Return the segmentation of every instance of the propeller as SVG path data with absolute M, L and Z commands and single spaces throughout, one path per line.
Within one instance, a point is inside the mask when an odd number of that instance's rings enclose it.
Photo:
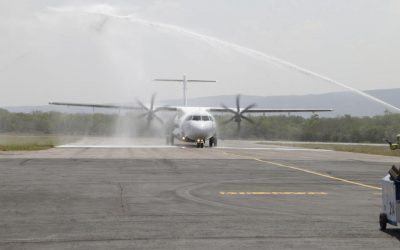
M 155 114 L 160 110 L 156 109 L 158 108 L 154 109 L 154 103 L 156 95 L 154 92 L 151 97 L 150 107 L 148 107 L 145 105 L 139 100 L 137 100 L 137 102 L 141 108 L 145 111 L 143 114 L 139 115 L 140 118 L 145 118 L 147 119 L 147 123 L 146 126 L 148 127 L 154 119 L 158 120 L 162 125 L 164 123 L 162 119 L 158 116 Z
M 233 121 L 237 123 L 237 128 L 239 132 L 241 128 L 241 124 L 242 120 L 245 120 L 253 124 L 254 124 L 254 121 L 251 119 L 243 115 L 251 109 L 256 106 L 255 104 L 251 104 L 249 105 L 245 108 L 241 110 L 240 107 L 240 95 L 237 95 L 236 98 L 236 110 L 229 108 L 226 105 L 222 104 L 221 106 L 227 111 L 233 114 L 233 116 L 229 119 L 225 121 L 224 120 L 224 124 L 228 123 Z

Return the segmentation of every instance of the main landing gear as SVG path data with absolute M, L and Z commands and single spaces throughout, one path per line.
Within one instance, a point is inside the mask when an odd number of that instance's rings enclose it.
M 209 140 L 209 147 L 214 147 L 212 146 L 216 147 L 217 145 L 217 138 L 215 137 L 211 137 Z

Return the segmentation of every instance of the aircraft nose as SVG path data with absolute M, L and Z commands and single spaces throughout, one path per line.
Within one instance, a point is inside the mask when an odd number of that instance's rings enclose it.
M 198 138 L 205 138 L 209 136 L 212 131 L 212 125 L 207 122 L 199 122 L 192 126 L 192 128 L 193 136 Z

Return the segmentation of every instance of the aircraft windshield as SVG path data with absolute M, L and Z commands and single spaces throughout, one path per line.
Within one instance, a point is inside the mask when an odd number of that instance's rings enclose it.
M 194 115 L 196 116 L 190 116 L 185 119 L 185 121 L 191 121 L 189 120 L 198 121 L 213 121 L 213 118 L 210 116 L 198 116 Z

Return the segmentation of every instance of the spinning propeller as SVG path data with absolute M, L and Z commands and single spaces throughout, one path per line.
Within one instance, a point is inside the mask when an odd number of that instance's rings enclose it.
M 244 117 L 244 113 L 248 112 L 250 109 L 256 106 L 255 104 L 251 104 L 246 107 L 247 108 L 241 109 L 240 106 L 240 95 L 237 95 L 236 98 L 236 110 L 231 109 L 226 106 L 227 105 L 222 104 L 221 106 L 227 111 L 233 114 L 233 116 L 229 119 L 224 122 L 225 124 L 230 122 L 233 121 L 237 123 L 237 128 L 240 132 L 242 119 L 243 119 L 253 124 L 254 124 L 254 121 L 251 119 L 245 116 Z
M 142 118 L 146 117 L 147 121 L 147 122 L 146 126 L 148 127 L 150 125 L 154 118 L 160 122 L 162 124 L 164 123 L 162 119 L 158 116 L 155 113 L 159 111 L 159 109 L 154 109 L 154 103 L 156 95 L 154 92 L 151 97 L 150 107 L 148 107 L 145 105 L 139 100 L 136 101 L 145 112 L 142 114 L 138 116 Z

